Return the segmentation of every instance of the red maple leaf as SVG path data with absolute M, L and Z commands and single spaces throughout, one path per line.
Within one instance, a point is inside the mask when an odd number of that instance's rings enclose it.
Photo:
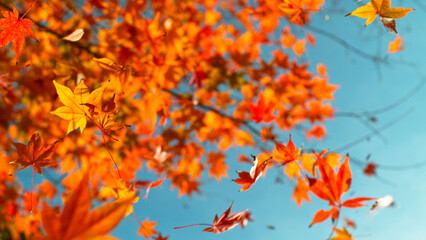
M 16 54 L 16 58 L 19 59 L 25 40 L 25 36 L 27 36 L 36 40 L 37 40 L 32 28 L 30 27 L 35 24 L 33 21 L 24 17 L 29 10 L 34 4 L 37 1 L 34 1 L 23 15 L 19 18 L 19 13 L 17 9 L 13 6 L 13 12 L 7 11 L 0 11 L 4 18 L 0 18 L 0 30 L 4 30 L 0 34 L 0 47 L 4 47 L 8 45 L 12 41 L 13 48 Z
M 336 174 L 333 169 L 322 157 L 323 152 L 316 155 L 317 159 L 316 164 L 318 166 L 321 177 L 321 179 L 308 178 L 311 192 L 315 194 L 319 198 L 328 201 L 330 206 L 333 207 L 330 210 L 326 211 L 322 209 L 316 213 L 310 225 L 311 226 L 317 223 L 324 221 L 330 217 L 331 217 L 333 222 L 338 219 L 342 207 L 351 208 L 356 208 L 366 206 L 361 202 L 373 200 L 377 198 L 359 197 L 347 200 L 343 202 L 341 200 L 342 195 L 349 190 L 352 178 L 352 173 L 349 164 L 349 157 L 347 156 Z
M 271 102 L 267 106 L 264 99 L 263 94 L 260 94 L 258 98 L 257 104 L 249 103 L 249 105 L 248 106 L 252 114 L 252 115 L 251 119 L 258 123 L 262 121 L 266 123 L 268 123 L 274 120 L 278 116 L 273 115 L 275 104 Z
M 224 232 L 232 229 L 239 224 L 243 227 L 245 226 L 247 221 L 252 221 L 250 214 L 248 214 L 247 210 L 245 210 L 240 212 L 232 213 L 231 215 L 231 209 L 233 205 L 231 202 L 231 206 L 224 212 L 220 218 L 219 219 L 217 215 L 215 216 L 213 224 L 196 224 L 180 227 L 176 227 L 173 229 L 179 229 L 193 226 L 206 225 L 211 227 L 209 227 L 204 229 L 203 231 L 208 232 L 212 232 L 215 234 L 222 233 Z
M 376 174 L 377 164 L 373 163 L 374 162 L 368 162 L 363 171 L 364 174 L 368 176 L 372 176 Z
M 251 168 L 250 172 L 241 171 L 237 171 L 239 178 L 237 179 L 233 179 L 234 182 L 238 184 L 244 186 L 238 191 L 245 191 L 251 188 L 251 187 L 258 179 L 262 174 L 269 160 L 270 159 L 266 159 L 262 161 L 259 161 L 258 157 L 253 156 L 252 156 L 254 160 L 252 168 Z

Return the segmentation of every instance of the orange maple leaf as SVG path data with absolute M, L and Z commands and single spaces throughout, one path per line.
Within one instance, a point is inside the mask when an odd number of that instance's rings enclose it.
M 282 11 L 284 15 L 288 17 L 290 23 L 294 23 L 296 24 L 303 25 L 307 23 L 310 19 L 309 18 L 309 12 L 316 12 L 320 10 L 319 6 L 323 4 L 325 2 L 322 0 L 311 1 L 301 0 L 283 0 L 283 2 L 282 3 L 278 5 L 278 9 Z
M 20 55 L 25 41 L 25 35 L 36 40 L 37 39 L 31 27 L 35 23 L 31 20 L 26 18 L 24 19 L 25 16 L 33 5 L 35 4 L 36 0 L 35 0 L 20 18 L 18 10 L 14 6 L 12 12 L 8 11 L 0 11 L 4 18 L 0 19 L 0 30 L 4 30 L 0 34 L 0 47 L 4 47 L 8 45 L 12 40 L 12 45 L 15 52 L 17 61 L 18 61 Z
M 241 171 L 237 171 L 239 178 L 237 179 L 233 179 L 234 182 L 238 184 L 244 186 L 238 191 L 245 191 L 251 188 L 252 185 L 262 176 L 263 172 L 265 169 L 270 158 L 269 159 L 261 160 L 259 161 L 258 157 L 256 157 L 252 155 L 253 159 L 254 159 L 252 168 L 251 168 L 250 172 Z
M 356 16 L 362 18 L 367 18 L 365 25 L 366 26 L 373 22 L 378 14 L 379 15 L 383 25 L 389 30 L 393 32 L 397 33 L 396 27 L 396 23 L 394 19 L 398 19 L 403 17 L 415 9 L 400 8 L 402 7 L 392 8 L 390 7 L 391 3 L 391 0 L 372 0 L 365 5 L 358 8 L 354 11 L 346 15 L 345 17 L 351 15 Z
M 263 95 L 264 94 L 260 94 L 256 105 L 250 102 L 248 106 L 252 114 L 252 115 L 251 119 L 258 123 L 262 121 L 266 123 L 268 123 L 274 120 L 277 116 L 273 115 L 275 104 L 271 102 L 267 106 Z
M 133 195 L 126 198 L 115 201 L 99 207 L 91 211 L 91 203 L 88 180 L 88 176 L 86 173 L 77 187 L 67 199 L 61 213 L 58 213 L 58 209 L 50 207 L 46 202 L 43 202 L 43 207 L 41 215 L 42 225 L 47 235 L 46 239 L 57 240 L 86 239 L 90 239 L 94 237 L 99 237 L 108 234 L 113 228 L 117 226 L 124 216 L 128 208 L 131 207 L 135 196 Z
M 281 166 L 283 166 L 293 161 L 295 161 L 299 159 L 300 158 L 301 148 L 297 149 L 292 141 L 291 135 L 288 142 L 286 146 L 274 140 L 276 148 L 276 150 L 273 156 L 274 159 L 279 162 L 282 162 Z
M 297 206 L 300 207 L 302 203 L 303 199 L 304 200 L 307 202 L 311 202 L 309 194 L 309 186 L 307 185 L 305 180 L 301 178 L 299 178 L 297 182 L 296 188 L 294 190 L 292 197 L 296 202 Z
M 401 51 L 405 49 L 403 45 L 402 47 L 403 40 L 400 35 L 397 35 L 394 41 L 390 42 L 388 46 L 388 53 L 396 53 Z
M 354 238 L 352 238 L 352 236 L 347 230 L 344 226 L 343 229 L 340 229 L 333 227 L 333 229 L 336 234 L 331 240 L 354 240 Z
M 309 15 L 304 8 L 304 4 L 302 0 L 283 0 L 283 4 L 282 2 L 278 7 L 284 14 L 284 15 L 288 17 L 290 23 L 293 23 L 302 25 L 309 21 Z
M 158 233 L 154 228 L 157 224 L 158 223 L 154 221 L 150 222 L 149 219 L 145 219 L 141 224 L 141 226 L 138 231 L 138 234 L 143 236 L 146 239 L 150 239 L 152 236 L 157 234 Z
M 224 154 L 219 152 L 220 153 L 209 152 L 207 156 L 207 164 L 211 165 L 209 172 L 209 176 L 215 176 L 218 182 L 221 180 L 221 177 L 228 177 L 227 170 L 230 167 L 226 165 L 225 160 L 225 156 Z

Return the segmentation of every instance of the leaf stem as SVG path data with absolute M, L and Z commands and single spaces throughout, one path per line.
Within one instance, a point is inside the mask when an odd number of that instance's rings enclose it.
M 108 134 L 109 133 L 104 132 L 103 128 L 96 123 L 90 116 L 85 113 L 85 115 L 94 125 L 100 129 L 103 139 L 104 144 L 109 154 L 117 169 L 119 177 L 119 179 L 122 179 L 120 171 L 118 166 L 113 156 L 112 155 L 106 142 L 105 135 L 107 135 L 109 137 L 114 139 L 113 137 Z
M 22 20 L 29 11 L 37 1 L 38 0 L 34 0 L 30 5 L 26 11 L 21 17 L 20 20 Z
M 118 176 L 119 174 L 119 179 L 122 179 L 120 171 L 118 166 L 113 156 L 110 151 L 108 146 L 106 142 L 105 136 L 103 131 L 101 131 L 103 139 L 104 144 L 110 156 L 114 163 L 116 168 L 117 168 Z
M 142 223 L 137 216 L 135 210 L 134 206 L 133 208 L 133 213 L 135 218 L 139 224 L 140 226 Z
M 309 181 L 307 177 L 303 171 L 301 167 L 297 161 L 295 161 L 295 162 L 301 173 L 304 177 L 307 183 L 309 183 Z
M 200 224 L 195 224 L 184 226 L 178 227 L 174 227 L 175 231 L 176 229 L 180 229 L 194 226 L 198 226 L 202 225 L 207 226 L 214 226 L 211 224 L 206 224 L 202 223 Z
M 332 229 L 332 230 L 328 238 L 326 239 L 329 240 L 332 238 L 332 237 L 334 233 L 334 228 L 336 228 L 341 214 L 341 206 L 338 206 L 338 215 L 336 221 L 335 221 L 333 226 Z
M 31 198 L 30 210 L 30 214 L 32 213 L 33 205 L 33 186 L 34 170 L 34 163 L 32 167 L 32 171 L 31 186 L 31 190 L 30 194 Z

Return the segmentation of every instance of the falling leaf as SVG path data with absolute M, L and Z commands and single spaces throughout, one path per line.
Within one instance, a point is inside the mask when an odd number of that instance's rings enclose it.
M 389 30 L 393 32 L 397 33 L 395 20 L 393 19 L 398 19 L 406 16 L 409 12 L 415 9 L 400 8 L 402 7 L 390 8 L 391 0 L 373 0 L 365 5 L 358 8 L 354 11 L 346 15 L 345 17 L 351 15 L 356 16 L 362 18 L 367 18 L 365 25 L 366 26 L 373 22 L 378 14 L 379 15 L 383 25 Z
M 157 180 L 152 182 L 151 181 L 147 187 L 146 192 L 143 198 L 144 199 L 146 199 L 148 196 L 150 189 L 153 188 L 159 187 L 164 181 L 167 178 L 165 177 L 161 178 L 160 178 Z
M 310 225 L 310 226 L 323 221 L 331 217 L 332 221 L 335 221 L 339 216 L 342 207 L 351 208 L 356 208 L 365 206 L 363 202 L 377 199 L 378 198 L 362 197 L 353 198 L 342 202 L 341 199 L 342 195 L 349 190 L 352 178 L 352 173 L 349 164 L 349 156 L 346 156 L 345 160 L 339 167 L 337 174 L 335 172 L 328 162 L 324 160 L 322 155 L 326 152 L 324 151 L 319 154 L 315 153 L 317 158 L 316 164 L 320 170 L 321 179 L 308 178 L 310 190 L 319 198 L 328 201 L 331 208 L 330 210 L 326 211 L 322 209 L 316 213 Z
M 387 207 L 395 205 L 394 204 L 394 198 L 390 195 L 388 195 L 382 198 L 378 198 L 371 208 L 370 211 L 370 213 L 379 211 L 380 210 Z
M 348 227 L 352 227 L 354 230 L 356 227 L 356 223 L 350 219 L 345 217 L 344 219 L 345 223 L 346 226 Z
M 143 236 L 146 239 L 150 239 L 152 236 L 157 234 L 158 233 L 154 228 L 157 224 L 158 223 L 154 221 L 150 222 L 149 219 L 145 219 L 141 224 L 141 226 L 138 231 L 138 234 Z
M 84 30 L 82 29 L 77 29 L 70 34 L 64 37 L 63 36 L 63 40 L 71 41 L 72 42 L 76 42 L 80 40 L 84 34 Z
M 258 157 L 252 156 L 254 160 L 253 165 L 250 171 L 250 172 L 241 171 L 237 171 L 239 178 L 237 179 L 233 179 L 234 182 L 238 184 L 244 186 L 238 191 L 245 191 L 251 188 L 252 185 L 261 177 L 263 172 L 266 167 L 269 160 L 270 159 L 266 159 L 259 161 Z
M 388 49 L 388 53 L 396 53 L 401 51 L 405 49 L 405 48 L 406 47 L 402 46 L 403 40 L 400 35 L 397 35 L 394 40 L 394 41 L 389 43 Z
M 18 62 L 18 60 L 24 45 L 25 41 L 25 36 L 27 36 L 36 40 L 37 40 L 35 35 L 31 26 L 34 25 L 34 22 L 27 18 L 23 18 L 25 14 L 21 17 L 19 17 L 19 13 L 17 9 L 13 6 L 13 12 L 7 11 L 0 11 L 4 18 L 0 18 L 0 30 L 4 30 L 0 34 L 0 47 L 4 47 L 8 45 L 12 41 L 13 48 L 16 54 L 16 58 Z
M 369 162 L 364 169 L 363 172 L 366 176 L 372 176 L 376 175 L 377 164 L 373 163 L 374 162 Z
M 245 210 L 241 212 L 231 213 L 231 209 L 233 205 L 231 202 L 231 206 L 224 212 L 220 218 L 219 219 L 217 215 L 215 216 L 213 224 L 196 224 L 180 227 L 176 227 L 173 229 L 179 229 L 194 226 L 203 225 L 207 225 L 211 227 L 209 227 L 204 229 L 203 231 L 208 232 L 212 232 L 215 234 L 222 233 L 232 229 L 239 224 L 242 226 L 246 225 L 241 223 L 250 219 L 251 219 L 249 213 L 248 215 L 246 214 L 248 210 Z

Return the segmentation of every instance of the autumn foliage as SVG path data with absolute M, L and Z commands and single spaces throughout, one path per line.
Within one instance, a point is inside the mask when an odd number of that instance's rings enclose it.
M 0 133 L 3 137 L 0 141 L 0 237 L 15 239 L 97 239 L 108 235 L 125 217 L 134 216 L 141 228 L 133 230 L 146 239 L 167 240 L 155 227 L 162 224 L 141 212 L 135 212 L 133 206 L 148 198 L 149 191 L 167 191 L 166 187 L 152 190 L 167 183 L 181 197 L 199 193 L 203 175 L 220 181 L 231 178 L 234 182 L 225 182 L 244 192 L 256 187 L 270 169 L 277 169 L 295 181 L 293 198 L 299 207 L 314 196 L 329 204 L 329 209 L 320 209 L 312 218 L 311 226 L 329 219 L 336 225 L 342 208 L 358 208 L 378 197 L 345 197 L 353 180 L 349 155 L 342 162 L 339 154 L 320 150 L 313 152 L 296 146 L 288 133 L 304 122 L 306 138 L 319 140 L 326 136 L 325 121 L 333 118 L 336 111 L 332 106 L 333 95 L 339 86 L 328 83 L 327 67 L 322 64 L 313 65 L 305 59 L 308 46 L 315 46 L 315 35 L 303 28 L 324 4 L 325 0 L 297 0 L 239 1 L 198 0 L 194 1 L 64 1 L 60 0 L 36 1 L 0 1 L 1 14 L 0 23 Z M 394 19 L 403 17 L 413 9 L 390 8 L 390 1 L 372 0 L 349 14 L 367 19 L 367 26 L 378 16 L 389 30 L 396 32 Z M 216 216 L 205 232 L 222 233 L 239 225 L 244 228 L 252 220 L 250 210 L 231 213 L 231 206 L 246 209 L 235 201 L 220 217 Z M 229 159 L 226 154 L 233 147 L 249 148 L 260 153 L 245 160 L 253 167 L 229 171 L 239 159 Z M 23 189 L 19 172 L 30 167 L 42 176 L 43 183 Z M 338 239 L 352 239 L 348 229 L 334 225 L 331 229 Z M 157 177 L 150 179 L 139 176 L 144 166 Z M 402 40 L 396 39 L 389 51 L 400 52 Z M 363 171 L 368 175 L 374 175 L 376 166 L 372 163 Z M 262 148 L 261 143 L 272 143 L 276 147 Z M 175 227 L 186 223 L 176 222 Z

